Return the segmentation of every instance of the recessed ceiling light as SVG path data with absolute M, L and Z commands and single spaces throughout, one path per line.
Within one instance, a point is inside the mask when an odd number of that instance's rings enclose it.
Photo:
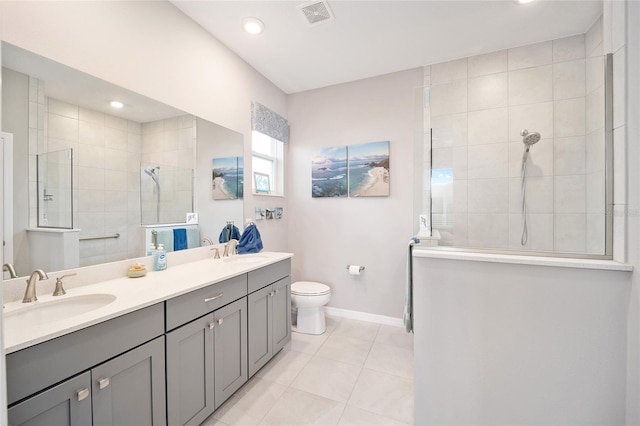
M 521 4 L 526 4 L 531 3 L 536 0 L 516 0 L 516 3 Z
M 119 109 L 123 108 L 124 104 L 122 102 L 118 101 L 111 101 L 110 104 L 111 107 Z
M 243 27 L 246 32 L 253 35 L 257 35 L 262 33 L 264 29 L 264 23 L 260 20 L 256 18 L 252 17 L 248 17 L 243 19 Z

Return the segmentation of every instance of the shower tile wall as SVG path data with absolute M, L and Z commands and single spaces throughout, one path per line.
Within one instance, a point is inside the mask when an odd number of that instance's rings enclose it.
M 81 228 L 80 237 L 105 235 L 120 233 L 120 238 L 80 241 L 80 265 L 82 266 L 139 256 L 140 250 L 139 166 L 142 146 L 141 124 L 67 103 L 51 98 L 45 98 L 43 141 L 38 144 L 38 153 L 49 152 L 69 148 L 73 149 L 74 228 Z
M 193 210 L 192 191 L 196 133 L 196 118 L 190 114 L 142 124 L 143 131 L 142 146 L 142 162 L 146 165 L 160 165 L 161 198 L 160 213 L 162 223 L 181 223 L 185 221 L 185 212 Z M 143 211 L 142 223 L 154 223 L 156 210 L 156 200 L 154 192 L 154 184 L 151 178 L 142 173 L 141 188 L 142 213 Z
M 470 57 L 430 66 L 430 125 L 433 130 L 432 158 L 434 171 L 452 169 L 453 181 L 434 182 L 431 186 L 433 225 L 442 235 L 441 245 L 483 248 L 502 248 L 603 254 L 605 225 L 604 172 L 604 106 L 602 24 L 600 19 L 586 34 Z M 520 129 L 539 132 L 543 138 L 531 148 L 527 172 L 528 243 L 522 248 L 520 240 L 522 230 L 520 173 L 524 148 Z

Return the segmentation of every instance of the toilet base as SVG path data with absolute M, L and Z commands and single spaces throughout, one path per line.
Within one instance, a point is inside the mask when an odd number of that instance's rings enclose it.
M 324 311 L 323 307 L 317 307 L 305 308 L 297 307 L 297 332 L 299 333 L 317 335 L 322 334 L 326 331 L 326 325 Z

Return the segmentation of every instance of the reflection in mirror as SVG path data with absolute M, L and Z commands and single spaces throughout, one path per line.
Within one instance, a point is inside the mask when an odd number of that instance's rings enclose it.
M 46 227 L 72 229 L 73 225 L 72 169 L 73 150 L 70 148 L 62 150 L 39 154 L 37 156 L 38 227 Z
M 200 237 L 217 241 L 222 224 L 229 220 L 241 225 L 243 214 L 243 200 L 214 200 L 211 193 L 213 158 L 225 156 L 243 156 L 243 136 L 230 130 L 3 42 L 2 47 L 3 107 L 2 130 L 13 134 L 15 146 L 14 157 L 14 263 L 19 275 L 25 275 L 45 262 L 29 248 L 27 229 L 45 225 L 39 222 L 36 156 L 62 150 L 72 150 L 72 220 L 72 226 L 79 231 L 79 265 L 83 266 L 143 256 L 146 248 L 140 225 L 159 223 L 185 223 L 186 213 L 198 212 Z M 108 100 L 121 99 L 125 108 L 117 110 L 110 108 Z M 157 184 L 145 170 L 149 167 L 155 170 Z M 47 212 L 47 226 L 51 226 L 52 214 Z M 22 217 L 15 212 L 29 212 L 28 218 Z M 47 185 L 47 196 L 53 188 Z M 28 169 L 28 179 L 22 177 Z
M 161 165 L 157 163 L 145 163 L 141 164 L 140 183 L 141 220 L 143 225 L 161 224 L 185 222 L 186 212 L 193 212 L 193 193 L 192 189 L 193 175 L 192 169 Z

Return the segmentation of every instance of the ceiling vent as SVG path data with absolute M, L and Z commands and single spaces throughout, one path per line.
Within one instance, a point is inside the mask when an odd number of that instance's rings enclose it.
M 297 7 L 303 14 L 308 23 L 313 26 L 331 21 L 335 19 L 327 2 L 325 1 L 312 1 L 301 5 Z

